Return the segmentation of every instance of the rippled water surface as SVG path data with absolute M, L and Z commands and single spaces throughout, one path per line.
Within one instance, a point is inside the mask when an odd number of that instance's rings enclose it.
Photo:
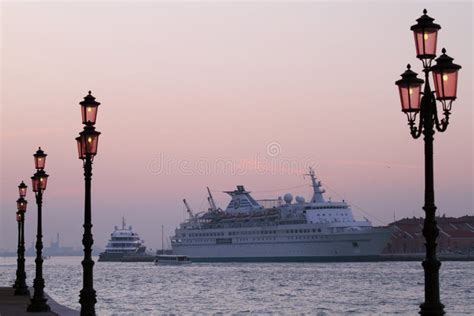
M 95 286 L 98 296 L 97 311 L 99 315 L 223 314 L 271 314 L 290 315 L 297 314 L 320 315 L 378 315 L 382 314 L 417 315 L 418 305 L 423 300 L 423 271 L 419 262 L 342 263 L 196 263 L 186 266 L 156 266 L 151 263 L 96 263 L 94 268 Z M 441 269 L 441 293 L 448 315 L 474 315 L 474 262 L 444 262 Z M 58 302 L 79 310 L 78 295 L 81 288 L 82 270 L 80 257 L 54 257 L 44 261 L 44 273 L 47 293 Z M 5 286 L 13 282 L 16 266 L 15 258 L 0 258 L 0 285 Z M 34 277 L 34 258 L 27 258 L 27 281 L 30 286 Z

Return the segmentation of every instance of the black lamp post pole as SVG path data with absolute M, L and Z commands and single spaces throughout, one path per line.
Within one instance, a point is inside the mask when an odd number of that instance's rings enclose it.
M 18 260 L 17 281 L 17 285 L 14 294 L 17 295 L 29 295 L 29 291 L 26 283 L 25 260 L 24 253 L 25 251 L 24 230 L 25 212 L 20 212 L 21 219 L 19 222 L 19 229 L 20 239 L 18 251 Z
M 81 315 L 95 315 L 96 293 L 93 287 L 93 270 L 94 262 L 92 259 L 92 252 L 93 238 L 91 230 L 92 229 L 91 210 L 91 189 L 92 167 L 92 159 L 91 155 L 87 154 L 84 163 L 85 194 L 84 230 L 82 242 L 84 246 L 84 258 L 82 262 L 83 270 L 83 288 L 80 292 Z
M 46 312 L 50 311 L 50 306 L 46 303 L 47 299 L 45 298 L 44 291 L 45 282 L 43 276 L 43 266 L 42 249 L 43 249 L 42 236 L 42 189 L 38 188 L 36 195 L 36 201 L 38 209 L 37 233 L 36 248 L 36 257 L 35 261 L 36 265 L 36 273 L 35 278 L 33 283 L 34 293 L 30 304 L 27 309 L 28 312 Z
M 424 204 L 423 208 L 425 212 L 424 226 L 422 231 L 426 241 L 426 256 L 422 264 L 425 276 L 425 301 L 420 306 L 420 315 L 444 315 L 444 306 L 440 300 L 440 296 L 439 271 L 441 264 L 437 257 L 436 251 L 437 245 L 436 241 L 439 233 L 435 216 L 436 210 L 434 192 L 434 168 L 433 157 L 434 123 L 435 125 L 434 117 L 436 114 L 436 103 L 433 93 L 430 88 L 428 74 L 430 69 L 425 69 L 425 83 L 424 94 L 421 100 L 421 116 L 424 141 L 425 167 L 425 187 Z M 449 125 L 447 119 L 445 126 Z
M 15 281 L 13 285 L 13 288 L 17 288 L 19 283 L 20 275 L 20 261 L 21 253 L 20 249 L 21 239 L 21 224 L 19 219 L 18 221 L 19 211 L 17 211 L 17 214 L 18 231 L 17 254 L 17 264 L 16 277 Z

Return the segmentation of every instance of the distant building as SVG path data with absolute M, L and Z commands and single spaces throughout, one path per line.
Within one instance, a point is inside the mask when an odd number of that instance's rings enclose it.
M 60 245 L 60 237 L 57 232 L 56 241 L 52 240 L 49 247 L 43 247 L 43 256 L 47 257 L 52 256 L 79 256 L 83 255 L 83 250 L 80 248 L 76 248 L 69 246 L 64 246 Z M 24 252 L 26 256 L 36 256 L 35 242 L 31 242 L 31 246 Z M 100 249 L 93 248 L 93 255 L 97 255 L 100 251 Z
M 441 253 L 474 253 L 474 216 L 464 216 L 459 218 L 447 217 L 444 216 L 436 218 L 440 232 L 437 240 L 438 246 L 437 250 Z M 425 239 L 422 233 L 423 223 L 424 219 L 412 217 L 399 220 L 388 225 L 395 227 L 395 231 L 384 250 L 384 253 L 396 253 L 400 254 L 405 253 L 425 253 Z

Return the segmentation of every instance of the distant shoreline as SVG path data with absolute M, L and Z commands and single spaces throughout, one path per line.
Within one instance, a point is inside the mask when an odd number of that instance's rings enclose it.
M 381 254 L 379 258 L 371 258 L 371 260 L 364 261 L 350 260 L 338 260 L 336 256 L 333 261 L 329 259 L 320 262 L 399 262 L 422 261 L 425 257 L 425 253 L 399 253 L 397 254 Z M 443 253 L 438 255 L 439 260 L 443 262 L 450 261 L 474 261 L 474 254 L 449 254 Z M 10 258 L 15 257 L 18 255 L 11 253 L 6 254 L 0 254 L 0 258 Z M 83 255 L 56 255 L 54 256 L 47 256 L 50 257 L 80 257 Z M 274 261 L 260 261 L 263 263 L 271 263 Z M 275 261 L 274 263 L 286 262 L 284 261 Z M 34 258 L 34 256 L 25 256 L 30 258 Z M 261 262 L 259 261 L 247 261 L 250 262 Z M 304 263 L 309 261 L 302 261 L 298 261 Z M 224 262 L 234 262 L 232 261 L 221 261 Z M 198 261 L 201 262 L 207 262 L 205 261 Z M 211 262 L 216 262 L 214 261 L 208 261 Z

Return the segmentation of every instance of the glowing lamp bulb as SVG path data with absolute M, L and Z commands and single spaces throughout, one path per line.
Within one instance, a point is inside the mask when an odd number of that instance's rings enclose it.
M 91 107 L 87 107 L 87 111 L 90 112 L 92 111 L 92 108 Z
M 448 75 L 447 74 L 443 74 L 442 79 L 443 77 L 443 81 L 446 81 L 444 82 L 448 81 Z
M 91 143 L 92 142 L 92 138 L 90 137 L 87 139 L 88 143 Z
M 43 178 L 40 178 L 40 182 L 43 182 Z
M 413 94 L 413 90 L 411 87 L 409 90 L 409 95 L 412 95 Z
M 425 32 L 424 35 L 424 39 L 425 41 L 428 40 L 428 33 Z

